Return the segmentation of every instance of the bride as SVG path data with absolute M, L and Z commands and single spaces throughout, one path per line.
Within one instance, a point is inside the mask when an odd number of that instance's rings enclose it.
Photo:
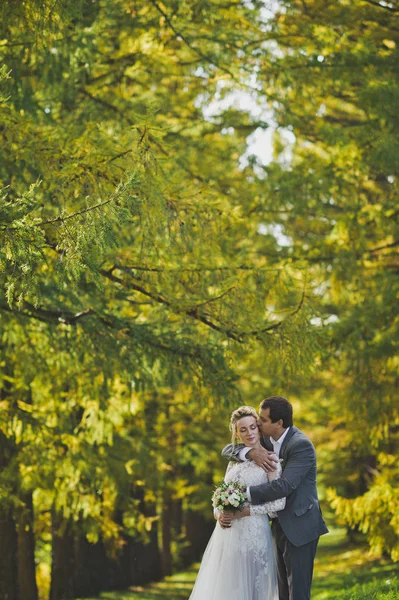
M 215 509 L 214 514 L 218 522 L 205 551 L 197 578 L 189 600 L 278 600 L 276 564 L 269 521 L 269 516 L 285 507 L 285 498 L 257 506 L 248 505 L 239 513 L 225 513 Z M 260 433 L 258 425 L 258 415 L 252 407 L 242 406 L 232 413 L 230 423 L 233 443 L 239 441 L 250 447 L 256 448 L 260 446 Z M 226 483 L 237 481 L 246 487 L 261 484 L 278 477 L 281 472 L 280 463 L 276 472 L 267 474 L 262 468 L 249 460 L 241 463 L 229 463 L 224 479 Z

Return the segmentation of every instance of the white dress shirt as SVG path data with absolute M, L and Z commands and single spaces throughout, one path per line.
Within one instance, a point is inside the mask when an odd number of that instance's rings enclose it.
M 289 426 L 280 437 L 278 440 L 274 440 L 274 438 L 270 437 L 270 440 L 273 446 L 274 453 L 276 454 L 279 459 L 279 457 L 281 448 L 284 440 L 290 428 Z
M 289 426 L 280 437 L 277 441 L 271 437 L 269 439 L 273 446 L 273 450 L 277 457 L 279 458 L 282 445 L 285 438 L 290 428 Z M 252 448 L 248 447 L 244 447 L 240 452 L 238 457 L 242 460 L 247 460 L 246 455 Z M 248 501 L 251 502 L 250 488 L 248 486 L 246 492 Z

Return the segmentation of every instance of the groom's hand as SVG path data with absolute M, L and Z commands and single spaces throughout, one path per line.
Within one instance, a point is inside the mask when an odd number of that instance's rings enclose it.
M 247 457 L 249 458 L 259 466 L 266 472 L 271 472 L 277 470 L 278 459 L 275 453 L 267 450 L 262 447 L 258 448 L 254 448 L 248 452 Z

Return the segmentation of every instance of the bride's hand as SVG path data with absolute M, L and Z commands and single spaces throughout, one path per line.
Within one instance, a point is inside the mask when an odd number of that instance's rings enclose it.
M 267 473 L 268 477 L 268 480 L 271 481 L 276 480 L 274 479 L 278 478 L 278 471 L 276 470 L 274 471 L 270 471 Z M 277 456 L 276 455 L 272 455 L 275 456 L 277 460 Z
M 231 523 L 233 519 L 233 513 L 222 511 L 220 511 L 220 513 L 217 518 L 218 518 L 219 523 L 222 528 L 229 528 L 231 527 Z

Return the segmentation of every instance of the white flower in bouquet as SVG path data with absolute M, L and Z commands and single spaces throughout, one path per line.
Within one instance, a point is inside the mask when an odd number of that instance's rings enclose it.
M 228 483 L 222 482 L 215 490 L 212 497 L 212 501 L 213 507 L 223 511 L 227 510 L 230 511 L 236 511 L 241 510 L 247 500 L 244 486 L 237 481 L 235 481 Z

